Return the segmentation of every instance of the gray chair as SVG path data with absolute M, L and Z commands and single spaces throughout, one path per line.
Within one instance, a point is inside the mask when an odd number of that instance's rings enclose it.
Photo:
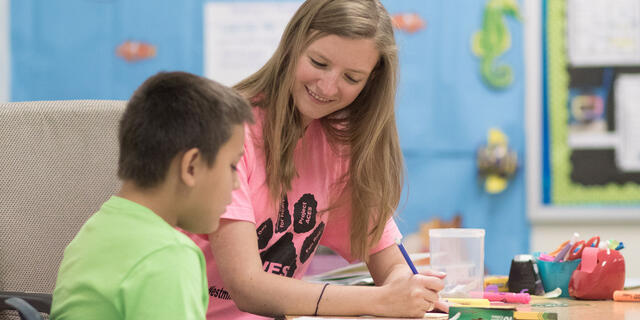
M 41 312 L 48 314 L 57 273 L 64 249 L 90 215 L 99 209 L 100 205 L 119 189 L 120 183 L 116 176 L 118 153 L 117 133 L 118 123 L 126 101 L 79 100 L 75 101 L 38 101 L 0 104 L 0 319 L 18 319 L 17 312 L 2 309 L 14 309 L 4 299 L 14 295 L 25 300 Z
M 19 316 L 22 320 L 43 320 L 42 312 L 38 311 L 34 306 L 23 299 L 15 296 L 12 296 L 5 299 L 3 303 L 7 308 L 5 309 L 9 310 L 13 309 L 18 312 Z M 24 297 L 24 293 L 20 295 Z

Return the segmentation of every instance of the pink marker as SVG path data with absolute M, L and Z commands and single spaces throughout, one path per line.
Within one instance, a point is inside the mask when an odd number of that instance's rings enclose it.
M 554 257 L 548 254 L 542 253 L 538 256 L 538 260 L 544 261 L 551 262 L 554 260 Z
M 471 292 L 470 295 L 473 298 L 480 298 L 487 299 L 493 302 L 516 303 L 521 304 L 528 304 L 531 298 L 528 293 L 496 292 L 484 291 L 486 292 Z

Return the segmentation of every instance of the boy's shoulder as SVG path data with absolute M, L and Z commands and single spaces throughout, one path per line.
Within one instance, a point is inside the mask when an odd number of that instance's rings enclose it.
M 201 251 L 188 237 L 172 227 L 148 208 L 119 197 L 112 197 L 90 218 L 67 248 L 59 270 L 54 299 L 53 311 L 57 314 L 89 314 L 88 319 L 100 312 L 118 314 L 122 314 L 127 307 L 123 305 L 131 302 L 125 297 L 147 297 L 157 304 L 180 298 L 170 293 L 175 291 L 184 296 L 187 288 L 199 293 L 206 278 L 204 258 Z M 148 308 L 148 304 L 144 303 L 140 307 Z
M 66 250 L 65 255 L 71 254 L 111 256 L 115 259 L 122 257 L 131 263 L 135 263 L 135 261 L 165 247 L 175 246 L 188 248 L 192 250 L 199 250 L 191 239 L 174 228 L 148 208 L 129 200 L 115 196 L 106 201 L 102 206 L 85 224 Z
M 92 215 L 82 228 L 81 232 L 87 229 L 96 232 L 99 226 L 100 231 L 107 231 L 104 229 L 116 229 L 116 234 L 121 235 L 134 231 L 140 231 L 135 233 L 144 232 L 142 231 L 162 230 L 160 221 L 164 221 L 150 209 L 133 201 L 114 195 L 101 205 L 99 210 Z M 112 230 L 99 233 L 110 234 Z

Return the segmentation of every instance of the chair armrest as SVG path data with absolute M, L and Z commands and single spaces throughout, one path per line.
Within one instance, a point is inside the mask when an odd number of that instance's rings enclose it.
M 14 292 L 0 291 L 0 310 L 14 310 L 15 308 L 5 303 L 5 300 L 12 297 L 17 297 L 22 299 L 26 301 L 34 307 L 37 311 L 48 314 L 50 313 L 52 300 L 52 294 L 36 293 Z

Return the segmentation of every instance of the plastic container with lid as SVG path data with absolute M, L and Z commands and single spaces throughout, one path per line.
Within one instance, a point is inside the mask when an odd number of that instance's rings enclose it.
M 445 287 L 440 293 L 440 297 L 469 297 L 471 292 L 483 291 L 484 263 L 484 245 L 485 229 L 447 228 L 445 229 L 433 229 L 429 230 L 429 234 L 431 261 L 431 267 L 435 270 L 445 272 L 447 275 L 445 279 Z

